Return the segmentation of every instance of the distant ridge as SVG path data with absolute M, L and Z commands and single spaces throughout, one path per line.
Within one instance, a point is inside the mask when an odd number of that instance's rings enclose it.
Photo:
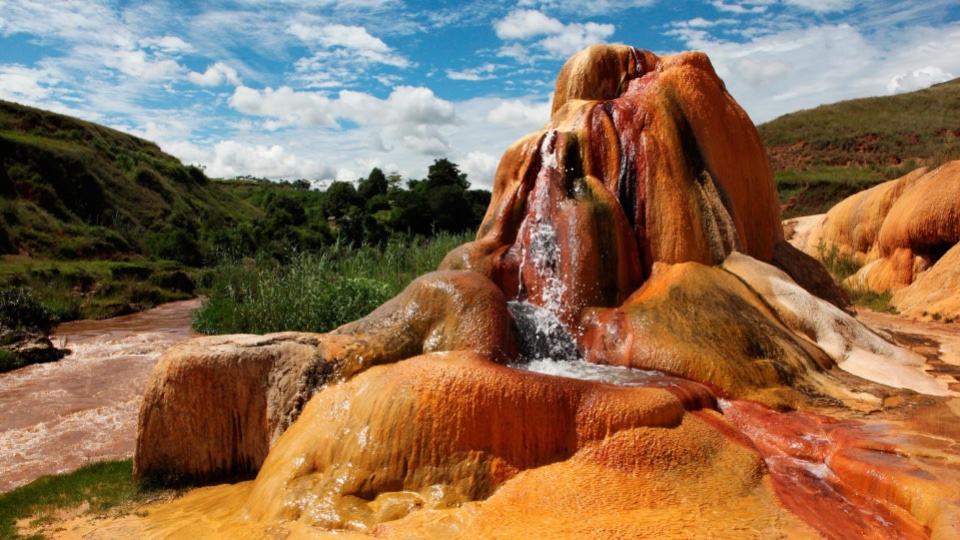
M 841 200 L 855 193 L 903 175 L 918 167 L 935 166 L 960 158 L 960 78 L 922 90 L 898 95 L 850 100 L 788 114 L 758 126 L 758 130 L 767 150 L 777 181 L 783 218 L 823 213 Z
M 259 211 L 217 183 L 209 180 L 200 168 L 184 165 L 151 142 L 104 126 L 55 113 L 0 100 L 0 253 L 18 253 L 59 258 L 108 258 L 128 253 L 143 253 L 146 237 L 189 227 L 198 220 L 226 225 L 247 217 L 259 215 Z
M 898 95 L 850 100 L 788 114 L 758 126 L 758 130 L 767 149 L 775 171 L 856 165 L 863 166 L 897 166 L 913 160 L 922 164 L 940 163 L 960 158 L 960 77 L 922 90 Z

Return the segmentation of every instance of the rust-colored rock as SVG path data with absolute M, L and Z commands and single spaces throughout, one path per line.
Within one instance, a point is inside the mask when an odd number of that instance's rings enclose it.
M 259 470 L 273 440 L 286 429 L 329 371 L 326 362 L 344 356 L 345 339 L 339 337 L 297 333 L 287 333 L 267 336 L 222 336 L 193 339 L 171 347 L 160 359 L 147 384 L 138 424 L 138 436 L 134 465 L 135 475 L 163 482 L 203 482 L 252 474 Z
M 945 257 L 960 241 L 960 161 L 953 161 L 932 170 L 919 169 L 902 177 L 856 194 L 837 204 L 814 229 L 797 241 L 798 247 L 812 255 L 822 257 L 835 249 L 837 254 L 850 258 L 863 267 L 850 280 L 851 285 L 877 291 L 898 291 L 893 303 L 897 308 L 915 315 L 939 313 L 946 317 L 960 317 L 960 279 L 958 275 L 957 256 Z
M 569 60 L 558 77 L 552 116 L 546 127 L 507 148 L 497 172 L 492 200 L 476 240 L 449 253 L 439 271 L 423 277 L 371 314 L 325 335 L 296 334 L 198 339 L 167 353 L 151 380 L 141 419 L 136 471 L 147 478 L 168 472 L 200 480 L 261 468 L 254 482 L 200 491 L 150 512 L 149 518 L 122 523 L 140 536 L 208 538 L 232 537 L 531 538 L 759 538 L 882 537 L 895 530 L 902 538 L 949 537 L 957 526 L 949 502 L 957 491 L 928 478 L 908 479 L 910 459 L 889 464 L 862 450 L 907 451 L 908 445 L 850 444 L 860 431 L 825 429 L 806 416 L 782 416 L 773 410 L 826 404 L 838 411 L 879 411 L 887 402 L 955 395 L 946 383 L 923 374 L 924 359 L 887 343 L 844 312 L 848 302 L 820 266 L 784 243 L 772 174 L 754 125 L 725 89 L 704 54 L 688 53 L 662 58 L 629 46 L 592 46 Z M 523 314 L 549 315 L 552 340 L 565 336 L 587 362 L 659 370 L 625 386 L 531 373 L 509 365 L 528 353 Z M 810 507 L 843 521 L 843 510 L 874 510 L 887 525 L 853 517 L 831 529 Z M 843 482 L 819 483 L 802 471 L 835 474 Z M 913 239 L 928 233 L 922 228 L 888 236 Z M 954 468 L 957 451 L 946 448 L 942 464 Z M 955 476 L 925 464 L 918 474 Z M 848 484 L 821 501 L 815 491 Z M 796 426 L 817 427 L 810 440 Z
M 174 346 L 161 357 L 148 382 L 138 424 L 138 438 L 133 468 L 136 475 L 164 482 L 187 482 L 200 483 L 257 472 L 274 440 L 297 418 L 303 406 L 323 384 L 357 374 L 373 365 L 393 362 L 428 352 L 450 350 L 468 350 L 502 363 L 516 356 L 510 320 L 503 295 L 490 281 L 474 272 L 447 272 L 430 273 L 413 282 L 403 293 L 363 319 L 343 326 L 330 334 L 283 333 L 264 336 L 226 336 L 199 338 Z

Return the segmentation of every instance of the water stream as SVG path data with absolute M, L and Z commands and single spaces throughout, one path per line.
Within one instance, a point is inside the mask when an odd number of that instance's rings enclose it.
M 69 472 L 90 462 L 131 457 L 134 449 L 138 413 L 146 380 L 161 353 L 171 345 L 195 334 L 190 329 L 190 315 L 199 305 L 198 299 L 168 304 L 141 313 L 99 321 L 79 321 L 60 325 L 51 339 L 57 346 L 69 348 L 73 352 L 58 362 L 30 366 L 0 375 L 0 493 L 7 492 L 42 475 Z

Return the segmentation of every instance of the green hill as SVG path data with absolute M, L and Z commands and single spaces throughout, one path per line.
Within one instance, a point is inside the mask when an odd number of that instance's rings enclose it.
M 951 160 L 960 159 L 960 78 L 922 90 L 898 95 L 851 100 L 788 114 L 758 126 L 776 175 L 785 217 L 823 212 L 847 196 L 887 180 L 898 177 L 919 166 L 933 166 Z
M 220 228 L 261 214 L 258 210 L 235 196 L 221 185 L 210 181 L 198 167 L 186 166 L 153 143 L 103 126 L 54 113 L 7 102 L 0 101 L 0 253 L 22 253 L 34 257 L 63 259 L 118 258 L 155 251 L 176 230 L 210 227 Z

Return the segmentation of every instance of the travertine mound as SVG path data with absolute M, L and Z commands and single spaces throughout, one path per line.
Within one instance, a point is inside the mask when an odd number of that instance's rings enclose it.
M 417 279 L 402 293 L 362 320 L 344 326 L 330 334 L 284 333 L 265 336 L 224 336 L 200 338 L 180 343 L 164 353 L 147 383 L 140 413 L 134 471 L 138 476 L 176 482 L 204 482 L 256 473 L 272 444 L 299 415 L 304 405 L 323 384 L 353 375 L 373 365 L 393 362 L 428 352 L 451 350 L 472 351 L 494 361 L 505 362 L 516 356 L 511 324 L 503 294 L 488 280 L 473 272 L 436 272 Z
M 854 195 L 840 202 L 821 219 L 794 241 L 798 248 L 814 256 L 823 257 L 835 248 L 839 255 L 851 258 L 863 267 L 849 280 L 852 285 L 876 291 L 895 291 L 894 305 L 902 311 L 914 315 L 939 313 L 944 316 L 960 317 L 960 273 L 956 255 L 946 256 L 960 241 L 960 161 L 953 161 L 932 170 L 919 169 L 902 177 Z
M 876 456 L 838 436 L 812 440 L 771 427 L 773 444 L 753 427 L 780 409 L 821 403 L 867 411 L 917 392 L 947 396 L 946 387 L 921 377 L 922 361 L 886 343 L 844 312 L 845 300 L 822 266 L 784 242 L 771 170 L 753 124 L 729 95 L 704 54 L 692 52 L 664 58 L 627 46 L 594 46 L 570 59 L 558 78 L 553 117 L 545 128 L 511 145 L 501 161 L 490 206 L 476 240 L 450 252 L 440 267 L 364 318 L 325 335 L 288 334 L 197 339 L 166 354 L 151 378 L 142 414 L 135 463 L 140 477 L 178 476 L 201 481 L 259 469 L 256 481 L 198 492 L 126 525 L 146 537 L 251 538 L 389 537 L 394 538 L 640 538 L 644 537 L 815 538 L 832 530 L 807 507 L 875 510 L 880 519 L 848 518 L 843 534 L 867 538 L 949 536 L 957 523 L 935 515 L 954 492 L 929 480 L 932 502 L 884 483 L 857 486 L 864 494 L 826 482 L 834 455 L 845 479 L 860 482 L 883 471 Z M 586 361 L 665 372 L 624 386 L 536 374 L 510 366 L 527 342 L 524 314 L 549 315 L 549 336 L 566 338 Z M 830 491 L 821 497 L 786 497 L 789 485 Z M 738 425 L 727 421 L 726 411 L 737 413 Z M 901 448 L 877 443 L 888 454 Z

